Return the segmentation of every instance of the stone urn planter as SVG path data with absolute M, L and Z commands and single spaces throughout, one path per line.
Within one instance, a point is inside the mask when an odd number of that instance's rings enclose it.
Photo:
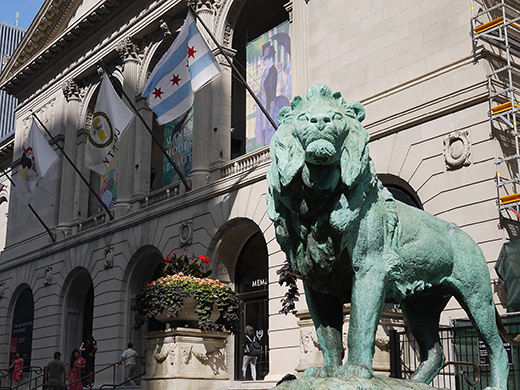
M 135 303 L 132 309 L 135 315 L 135 329 L 140 329 L 150 318 L 154 317 L 159 321 L 169 323 L 175 327 L 192 327 L 207 331 L 225 331 L 233 333 L 239 330 L 239 317 L 242 310 L 242 303 L 237 293 L 225 284 L 217 280 L 208 278 L 212 271 L 209 269 L 210 257 L 202 256 L 196 258 L 194 254 L 190 257 L 187 256 L 187 247 L 184 254 L 178 257 L 176 250 L 162 261 L 162 272 L 163 276 L 151 282 L 136 295 Z
M 195 309 L 198 302 L 195 298 L 187 297 L 182 300 L 181 309 L 177 311 L 177 313 L 174 319 L 171 318 L 172 309 L 164 309 L 158 316 L 157 314 L 154 318 L 158 321 L 164 323 L 169 323 L 173 327 L 185 327 L 198 328 L 198 314 Z M 213 305 L 211 313 L 211 321 L 215 322 L 221 316 L 217 305 Z

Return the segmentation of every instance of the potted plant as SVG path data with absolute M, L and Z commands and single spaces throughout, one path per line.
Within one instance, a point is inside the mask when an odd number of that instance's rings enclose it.
M 179 256 L 174 252 L 163 260 L 162 265 L 163 276 L 152 282 L 137 294 L 135 304 L 132 309 L 135 313 L 135 329 L 140 329 L 149 318 L 162 316 L 166 321 L 174 323 L 179 320 L 179 316 L 186 313 L 195 315 L 196 323 L 201 330 L 214 330 L 236 332 L 239 328 L 239 316 L 242 310 L 242 303 L 237 293 L 220 281 L 208 278 L 211 273 L 209 269 L 210 258 L 203 256 L 196 258 L 194 254 L 189 259 L 186 248 L 183 255 Z

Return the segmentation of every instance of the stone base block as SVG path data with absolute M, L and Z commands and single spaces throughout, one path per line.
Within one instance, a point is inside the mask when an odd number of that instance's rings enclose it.
M 145 337 L 147 354 L 146 359 L 146 373 L 141 382 L 141 390 L 174 390 L 178 389 L 187 390 L 220 390 L 229 388 L 229 376 L 226 364 L 226 343 L 230 333 L 222 332 L 203 332 L 198 329 L 184 328 L 175 328 L 167 330 L 147 333 Z

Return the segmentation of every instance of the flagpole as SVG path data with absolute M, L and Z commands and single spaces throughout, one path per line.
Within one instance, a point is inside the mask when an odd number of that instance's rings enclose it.
M 187 0 L 187 5 L 189 10 L 201 24 L 204 28 L 215 44 L 227 61 L 232 68 L 238 76 L 240 80 L 247 90 L 251 96 L 255 101 L 276 131 L 278 129 L 278 125 L 269 114 L 264 106 L 260 101 L 252 89 L 251 89 L 242 75 L 225 52 L 223 47 L 220 44 L 216 38 L 209 29 L 204 22 L 197 14 L 188 1 Z
M 56 238 L 49 228 L 30 204 L 26 204 L 32 212 L 45 229 L 51 238 L 52 242 L 56 242 Z M 7 173 L 1 165 L 0 169 L 5 177 L 9 180 L 13 187 L 17 187 L 15 183 Z
M 112 85 L 120 92 L 121 92 L 128 102 L 145 127 L 164 155 L 175 170 L 179 176 L 185 187 L 187 192 L 191 190 L 191 185 L 186 179 L 184 175 L 180 170 L 180 169 L 154 134 L 148 123 L 146 121 L 138 111 L 137 108 L 130 98 L 123 89 L 117 83 Z M 108 70 L 103 61 L 100 60 L 101 65 L 104 70 L 108 76 Z
M 108 207 L 96 191 L 92 188 L 90 184 L 76 166 L 68 156 L 63 148 L 58 143 L 53 136 L 42 122 L 34 112 L 31 112 L 33 116 L 43 128 L 52 140 L 60 150 L 63 155 L 71 165 L 78 174 L 82 180 L 100 203 L 103 207 L 109 216 L 111 221 L 114 219 L 114 215 L 112 211 Z

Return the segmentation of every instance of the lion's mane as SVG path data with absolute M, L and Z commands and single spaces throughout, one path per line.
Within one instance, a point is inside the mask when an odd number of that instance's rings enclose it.
M 333 91 L 324 85 L 313 85 L 306 95 L 298 95 L 292 101 L 290 107 L 283 107 L 278 116 L 279 128 L 271 140 L 270 152 L 272 163 L 267 175 L 269 186 L 267 197 L 269 217 L 275 222 L 277 239 L 288 258 L 290 264 L 297 274 L 317 281 L 325 275 L 338 271 L 337 267 L 346 266 L 334 264 L 337 257 L 343 256 L 348 234 L 362 216 L 364 203 L 383 198 L 390 208 L 389 231 L 393 233 L 397 220 L 393 196 L 382 185 L 376 176 L 374 167 L 368 152 L 369 135 L 360 122 L 365 118 L 365 110 L 359 102 L 347 103 L 338 91 Z M 299 136 L 297 120 L 311 109 L 316 110 L 331 110 L 343 113 L 345 126 L 341 131 L 345 140 L 338 146 L 339 160 L 316 167 L 326 173 L 339 169 L 340 178 L 333 188 L 311 187 L 301 178 L 305 165 L 313 165 L 306 157 L 306 152 Z M 336 236 L 331 238 L 330 231 L 335 232 Z

